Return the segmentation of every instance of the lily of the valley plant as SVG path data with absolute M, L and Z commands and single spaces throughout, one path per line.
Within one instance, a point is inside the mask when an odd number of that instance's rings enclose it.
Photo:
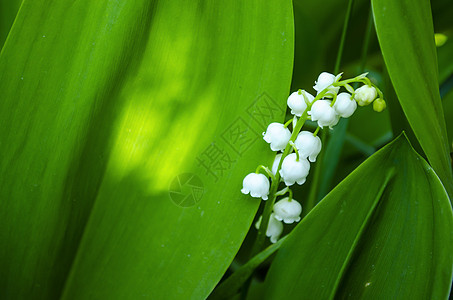
M 302 205 L 294 198 L 290 187 L 295 184 L 301 185 L 305 183 L 310 171 L 310 163 L 314 163 L 322 148 L 322 142 L 318 136 L 319 130 L 327 127 L 331 129 L 339 122 L 340 118 L 349 118 L 356 110 L 358 106 L 366 106 L 372 104 L 375 111 L 380 112 L 385 109 L 386 105 L 382 92 L 367 78 L 365 73 L 350 79 L 342 80 L 342 72 L 336 76 L 323 71 L 319 76 L 313 87 L 316 92 L 316 97 L 305 90 L 300 89 L 292 93 L 288 98 L 287 103 L 294 117 L 285 123 L 270 123 L 263 135 L 263 139 L 270 144 L 271 150 L 277 152 L 275 159 L 271 168 L 261 165 L 257 167 L 256 171 L 245 176 L 241 192 L 266 201 L 264 212 L 256 224 L 256 228 L 265 233 L 272 243 L 276 243 L 283 231 L 283 223 L 290 224 L 301 220 Z M 306 131 L 301 131 L 306 120 L 317 121 L 318 128 L 314 132 Z M 277 192 L 281 180 L 287 186 Z M 351 86 L 357 82 L 363 85 L 356 89 Z M 285 195 L 289 195 L 276 202 L 277 197 Z M 341 88 L 347 90 L 340 93 Z M 292 125 L 292 133 L 288 127 Z

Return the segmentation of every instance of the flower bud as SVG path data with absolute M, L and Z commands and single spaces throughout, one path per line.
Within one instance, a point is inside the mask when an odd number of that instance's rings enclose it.
M 302 115 L 307 108 L 308 103 L 307 102 L 311 103 L 314 99 L 314 96 L 304 90 L 300 90 L 296 92 L 293 92 L 288 98 L 287 103 L 289 108 L 291 108 L 291 114 L 293 114 L 299 117 Z
M 368 105 L 375 99 L 377 95 L 377 91 L 376 90 L 373 86 L 363 85 L 363 86 L 355 90 L 355 94 L 354 98 L 357 102 L 359 106 L 364 106 Z
M 298 161 L 296 153 L 291 153 L 283 160 L 281 168 L 279 172 L 282 178 L 287 186 L 293 185 L 296 181 L 300 186 L 305 182 L 309 172 L 310 168 L 310 164 L 306 158 L 299 157 Z
M 280 123 L 272 123 L 267 127 L 267 131 L 264 133 L 263 131 L 263 139 L 268 143 L 270 143 L 270 147 L 272 151 L 279 151 L 284 150 L 290 139 L 291 135 L 291 133 L 289 129 L 284 127 L 284 125 Z
M 375 110 L 377 112 L 382 112 L 386 107 L 386 101 L 385 103 L 384 99 L 378 98 L 373 103 L 373 110 Z
M 341 87 L 332 87 L 334 86 L 328 87 L 331 85 L 336 81 L 336 76 L 332 74 L 326 72 L 322 72 L 318 77 L 317 81 L 315 81 L 315 86 L 312 87 L 317 91 L 317 95 L 318 94 L 326 88 L 329 87 L 328 91 L 330 91 L 324 96 L 328 97 L 331 96 L 332 98 L 333 94 L 333 93 L 337 94 L 340 88 Z
M 355 111 L 357 107 L 357 102 L 353 100 L 352 96 L 348 93 L 343 92 L 338 95 L 335 102 L 333 106 L 337 114 L 344 118 L 347 118 L 351 116 Z
M 254 173 L 250 173 L 244 178 L 243 183 L 243 187 L 240 191 L 244 194 L 248 194 L 249 192 L 252 197 L 261 198 L 267 201 L 269 192 L 270 184 L 268 179 L 265 175 L 261 174 Z
M 300 219 L 300 215 L 302 211 L 302 207 L 300 203 L 293 199 L 291 200 L 287 197 L 275 203 L 273 208 L 274 212 L 274 216 L 276 220 L 282 221 L 287 224 L 291 224 L 295 222 L 299 222 L 301 218 Z
M 283 224 L 274 217 L 274 213 L 271 213 L 268 225 L 266 232 L 266 237 L 270 237 L 270 241 L 275 244 L 283 231 Z M 262 216 L 261 215 L 258 221 L 257 221 L 255 225 L 256 229 L 259 229 L 262 220 Z
M 298 134 L 294 144 L 298 150 L 300 157 L 304 158 L 308 158 L 310 162 L 315 162 L 317 156 L 320 152 L 322 147 L 321 139 L 318 137 L 313 135 L 313 133 L 308 131 L 303 131 Z
M 336 112 L 334 108 L 330 106 L 332 101 L 328 100 L 318 100 L 313 104 L 311 109 L 308 113 L 311 117 L 312 121 L 318 121 L 318 126 L 322 128 L 324 126 L 328 126 L 331 128 L 337 124 L 339 120 L 339 117 Z

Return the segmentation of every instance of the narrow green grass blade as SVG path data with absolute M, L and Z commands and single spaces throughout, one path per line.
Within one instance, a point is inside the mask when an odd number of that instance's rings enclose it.
M 376 30 L 384 59 L 399 101 L 408 120 L 426 156 L 443 183 L 450 197 L 453 198 L 453 178 L 449 155 L 449 148 L 443 111 L 439 91 L 436 53 L 430 3 L 429 1 L 411 1 L 373 0 L 372 4 Z
M 242 178 L 260 163 L 271 164 L 272 153 L 260 135 L 271 120 L 282 120 L 289 90 L 293 53 L 292 7 L 290 1 L 217 3 L 200 1 L 149 2 L 136 0 L 127 2 L 109 1 L 26 1 L 13 28 L 12 33 L 0 57 L 0 87 L 4 99 L 0 104 L 0 126 L 9 129 L 0 132 L 0 196 L 2 208 L 0 212 L 0 268 L 2 272 L 0 288 L 7 299 L 56 299 L 62 294 L 64 299 L 135 299 L 143 297 L 158 299 L 204 298 L 209 294 L 232 260 L 248 230 L 260 201 L 240 194 Z
M 451 283 L 453 260 L 453 219 L 452 210 L 445 190 L 434 171 L 411 147 L 404 136 L 399 138 L 369 158 L 343 181 L 317 205 L 295 229 L 282 246 L 272 264 L 265 282 L 267 299 L 447 299 Z

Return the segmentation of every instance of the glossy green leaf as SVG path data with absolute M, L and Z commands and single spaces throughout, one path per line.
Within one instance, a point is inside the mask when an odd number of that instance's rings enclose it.
M 219 284 L 210 296 L 210 299 L 229 299 L 234 296 L 244 284 L 250 277 L 257 267 L 261 264 L 279 249 L 286 239 L 288 237 L 284 237 L 277 241 L 276 243 L 269 246 L 249 260 L 246 264 L 243 265 L 224 281 Z
M 403 135 L 369 158 L 334 189 L 301 221 L 282 246 L 272 264 L 265 282 L 266 290 L 265 294 L 268 299 L 447 299 L 452 278 L 453 256 L 453 216 L 448 197 L 443 186 L 431 167 L 412 148 Z
M 413 130 L 410 125 L 405 114 L 404 113 L 393 86 L 389 76 L 386 71 L 383 77 L 384 87 L 383 92 L 385 95 L 385 99 L 387 106 L 390 118 L 390 122 L 392 130 L 393 137 L 399 136 L 403 131 L 411 143 L 411 144 L 415 150 L 419 153 L 424 153 L 415 135 Z
M 8 34 L 12 25 L 22 0 L 0 0 L 0 49 L 1 49 Z
M 47 1 L 25 0 L 0 57 L 0 127 L 0 168 L 0 245 L 1 293 L 8 299 L 91 299 L 182 299 L 206 297 L 220 279 L 235 255 L 254 217 L 259 201 L 240 193 L 242 178 L 260 163 L 269 164 L 273 157 L 261 135 L 268 123 L 283 118 L 290 82 L 293 54 L 293 27 L 291 2 L 236 1 L 225 3 L 198 1 Z
M 373 0 L 372 4 L 376 30 L 384 59 L 399 101 L 408 120 L 428 160 L 442 181 L 449 195 L 453 198 L 453 178 L 449 155 L 449 148 L 443 111 L 439 93 L 436 52 L 434 41 L 434 33 L 431 14 L 430 1 L 413 1 Z

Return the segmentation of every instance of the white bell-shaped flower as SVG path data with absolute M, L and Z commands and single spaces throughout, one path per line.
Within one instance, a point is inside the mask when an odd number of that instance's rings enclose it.
M 302 115 L 307 108 L 308 104 L 312 103 L 314 99 L 314 96 L 304 90 L 300 90 L 292 93 L 288 98 L 287 102 L 288 106 L 291 110 L 291 114 L 293 114 L 299 117 Z
M 311 109 L 308 113 L 311 117 L 312 121 L 318 121 L 318 126 L 322 128 L 325 126 L 329 126 L 331 128 L 337 124 L 339 120 L 339 117 L 333 107 L 331 107 L 331 100 L 318 100 L 313 104 Z
M 327 97 L 332 96 L 333 96 L 334 92 L 335 94 L 339 92 L 340 87 L 328 86 L 332 85 L 335 82 L 337 77 L 334 75 L 330 73 L 326 72 L 322 72 L 318 77 L 317 81 L 315 81 L 315 86 L 312 87 L 317 91 L 317 94 L 321 93 L 320 92 L 326 88 L 329 87 L 328 92 L 325 96 Z
M 306 131 L 301 131 L 298 135 L 295 141 L 295 145 L 298 150 L 300 157 L 304 158 L 308 158 L 310 162 L 315 162 L 317 156 L 320 152 L 322 147 L 321 139 L 317 136 L 314 136 L 312 132 Z
M 269 192 L 270 184 L 268 179 L 265 175 L 261 174 L 254 173 L 250 173 L 244 178 L 243 183 L 243 187 L 240 191 L 244 194 L 248 194 L 249 192 L 252 197 L 261 198 L 267 201 Z
M 277 220 L 274 213 L 271 213 L 268 225 L 266 232 L 266 236 L 271 238 L 270 239 L 271 243 L 276 243 L 283 231 L 283 226 L 282 222 Z M 255 225 L 256 229 L 259 229 L 262 220 L 262 216 L 261 215 L 258 221 L 257 221 Z
M 278 166 L 282 157 L 282 156 L 281 152 L 280 154 L 277 154 L 275 158 L 272 166 L 272 170 L 271 170 L 274 175 L 276 175 L 278 168 Z
M 281 168 L 279 172 L 283 180 L 287 186 L 293 185 L 296 181 L 300 186 L 305 182 L 309 172 L 310 168 L 310 164 L 306 158 L 299 157 L 298 161 L 296 153 L 292 153 L 287 156 L 283 160 Z
M 351 116 L 355 111 L 357 107 L 357 102 L 353 99 L 351 94 L 344 92 L 338 95 L 334 104 L 333 107 L 338 115 L 344 118 L 347 118 Z
M 377 91 L 376 90 L 373 86 L 363 85 L 363 86 L 355 90 L 355 94 L 354 98 L 357 102 L 359 106 L 364 106 L 368 105 L 373 102 L 377 95 Z
M 276 220 L 282 221 L 287 224 L 291 224 L 295 222 L 299 222 L 301 218 L 300 217 L 301 211 L 302 213 L 302 208 L 301 204 L 297 201 L 293 199 L 291 200 L 287 197 L 282 199 L 275 203 L 273 208 L 274 212 L 274 216 Z
M 340 117 L 337 113 L 335 119 L 329 126 L 330 130 L 331 129 L 336 125 L 337 125 L 340 119 Z
M 274 122 L 270 124 L 267 128 L 266 132 L 263 132 L 263 139 L 268 143 L 270 143 L 270 147 L 272 151 L 279 151 L 284 150 L 290 139 L 291 135 L 291 133 L 289 129 L 284 127 L 284 124 Z

